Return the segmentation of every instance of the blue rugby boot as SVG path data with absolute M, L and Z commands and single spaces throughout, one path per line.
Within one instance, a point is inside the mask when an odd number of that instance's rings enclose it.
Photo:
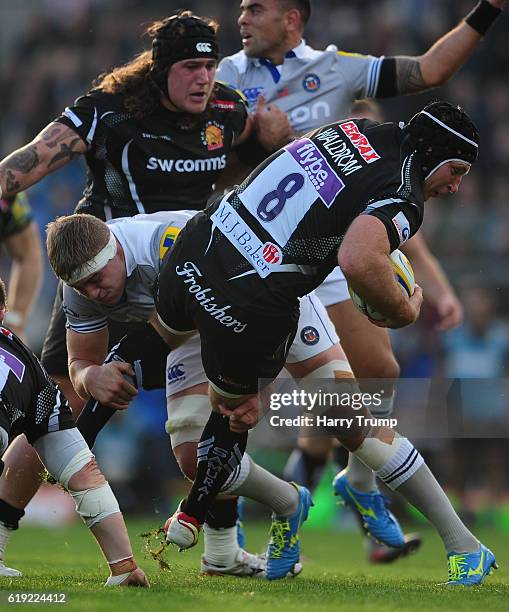
M 341 497 L 345 504 L 360 516 L 364 529 L 379 542 L 393 548 L 403 548 L 405 544 L 404 535 L 396 518 L 386 507 L 386 498 L 377 490 L 365 493 L 352 488 L 348 482 L 346 474 L 340 472 L 334 479 L 332 484 L 335 495 Z
M 297 490 L 299 494 L 299 504 L 295 513 L 289 517 L 273 516 L 270 532 L 271 536 L 267 552 L 266 576 L 269 581 L 296 575 L 301 571 L 302 567 L 299 563 L 300 552 L 299 529 L 308 517 L 309 510 L 313 503 L 311 495 L 307 488 L 291 483 Z
M 490 573 L 492 569 L 498 569 L 494 554 L 486 547 L 481 542 L 479 552 L 458 554 L 454 553 L 449 553 L 447 557 L 448 561 L 448 581 L 445 585 L 454 586 L 471 586 L 480 585 Z

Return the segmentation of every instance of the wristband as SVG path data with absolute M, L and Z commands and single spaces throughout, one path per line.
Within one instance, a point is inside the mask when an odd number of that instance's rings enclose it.
M 499 16 L 502 11 L 491 4 L 486 0 L 481 0 L 477 6 L 469 13 L 465 19 L 465 22 L 482 36 L 485 35 L 490 27 Z

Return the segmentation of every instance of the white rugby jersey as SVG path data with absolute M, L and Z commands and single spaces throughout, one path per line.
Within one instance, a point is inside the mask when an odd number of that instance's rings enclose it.
M 332 50 L 315 50 L 303 42 L 287 54 L 282 65 L 276 66 L 266 59 L 252 58 L 247 57 L 243 50 L 225 58 L 220 62 L 216 78 L 241 91 L 245 95 L 252 111 L 259 96 L 262 92 L 268 102 L 276 101 L 278 106 L 286 112 L 293 128 L 300 133 L 304 133 L 319 126 L 348 116 L 353 100 L 376 96 L 382 63 L 384 58 Z
M 173 244 L 181 230 L 196 211 L 163 211 L 151 214 L 142 214 L 131 217 L 114 219 L 106 222 L 124 250 L 127 276 L 124 295 L 121 301 L 113 306 L 102 305 L 83 296 L 74 289 L 64 284 L 63 297 L 63 308 L 67 318 L 67 327 L 78 333 L 88 333 L 98 331 L 106 327 L 108 319 L 124 322 L 144 322 L 148 320 L 154 309 L 153 287 L 159 271 L 161 263 L 167 251 Z

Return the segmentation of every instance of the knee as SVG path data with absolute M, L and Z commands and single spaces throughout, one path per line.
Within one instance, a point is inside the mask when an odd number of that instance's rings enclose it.
M 382 371 L 380 378 L 394 379 L 399 377 L 401 370 L 399 364 L 391 350 L 384 356 L 381 367 Z
M 390 349 L 382 353 L 377 357 L 370 360 L 370 362 L 365 365 L 365 370 L 362 374 L 362 378 L 393 379 L 399 378 L 400 373 L 400 367 L 394 355 Z
M 110 486 L 99 469 L 94 457 L 88 448 L 84 447 L 74 455 L 67 465 L 58 475 L 59 482 L 65 486 L 75 502 L 76 510 L 89 528 L 93 527 L 98 523 L 113 514 L 120 512 L 119 506 Z
M 88 463 L 71 476 L 68 482 L 68 490 L 78 491 L 97 488 L 106 484 L 106 480 L 99 467 L 96 462 L 95 457 L 92 458 L 89 463 Z
M 193 482 L 196 476 L 197 462 L 196 454 L 197 450 L 197 442 L 186 442 L 174 448 L 174 453 L 182 473 L 189 480 Z

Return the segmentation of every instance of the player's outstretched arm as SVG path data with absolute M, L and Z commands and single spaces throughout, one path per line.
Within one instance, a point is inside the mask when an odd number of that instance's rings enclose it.
M 87 150 L 87 144 L 72 129 L 58 122 L 53 122 L 41 131 L 32 142 L 13 152 L 0 162 L 0 196 L 7 197 L 15 194 L 33 185 L 50 173 L 60 168 L 80 154 L 84 154 Z
M 390 244 L 384 224 L 374 216 L 366 215 L 361 215 L 354 220 L 348 229 L 341 244 L 338 254 L 338 262 L 349 284 L 356 293 L 361 296 L 376 310 L 386 317 L 385 327 L 398 328 L 411 324 L 417 319 L 422 301 L 422 293 L 418 286 L 411 300 L 404 296 L 396 281 L 389 257 L 390 249 Z
M 425 298 L 436 310 L 439 317 L 437 328 L 441 331 L 446 331 L 460 325 L 463 319 L 463 308 L 441 265 L 430 251 L 422 235 L 418 232 L 400 248 L 411 261 L 417 281 L 422 287 Z
M 39 291 L 42 278 L 42 248 L 37 225 L 33 221 L 22 230 L 6 238 L 5 243 L 8 253 L 12 259 L 12 264 L 9 282 L 9 310 L 6 322 L 11 330 L 23 339 L 25 326 Z
M 481 0 L 471 13 L 454 28 L 434 43 L 430 49 L 420 56 L 415 57 L 395 56 L 396 74 L 396 86 L 398 94 L 408 94 L 439 86 L 449 80 L 463 65 L 478 45 L 490 26 L 499 15 L 507 0 Z

